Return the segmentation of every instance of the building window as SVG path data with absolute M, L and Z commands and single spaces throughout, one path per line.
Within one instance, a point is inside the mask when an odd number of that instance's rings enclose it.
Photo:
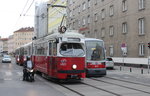
M 101 13 L 102 15 L 102 19 L 106 18 L 105 17 L 105 9 L 102 9 Z
M 84 17 L 83 16 L 82 23 L 83 27 L 86 23 L 86 21 Z
M 114 32 L 114 26 L 110 26 L 109 29 L 109 35 L 112 36 L 113 36 Z
M 97 37 L 98 33 L 97 35 L 97 30 L 94 30 L 94 38 L 98 38 Z
M 75 30 L 75 22 L 73 22 L 73 30 Z
M 73 9 L 72 15 L 75 16 L 75 9 Z
M 122 33 L 127 33 L 127 22 L 123 22 L 122 25 Z
M 69 12 L 69 16 L 71 19 L 72 15 L 72 11 Z
M 127 11 L 127 0 L 123 0 L 122 3 L 122 9 L 123 13 L 125 11 Z
M 95 20 L 96 22 L 98 19 L 98 13 L 96 13 L 94 14 Z
M 93 0 L 95 1 L 95 5 L 96 5 L 98 0 Z
M 87 19 L 87 23 L 90 24 L 90 15 L 88 15 Z
M 88 0 L 88 8 L 90 8 L 91 4 L 91 0 Z
M 73 4 L 72 0 L 68 0 L 70 5 Z
M 81 11 L 80 9 L 81 9 L 79 4 L 78 9 L 78 13 L 82 12 Z
M 101 31 L 101 37 L 105 37 L 105 28 L 102 28 Z
M 139 35 L 144 35 L 145 34 L 144 29 L 144 18 L 140 18 L 138 21 L 139 29 L 138 27 L 139 31 Z
M 145 0 L 139 0 L 139 10 L 146 8 L 145 7 Z
M 114 49 L 113 45 L 110 45 L 109 50 L 109 55 L 112 56 L 114 55 Z
M 70 22 L 69 27 L 71 30 L 72 28 L 72 24 Z
M 139 56 L 144 56 L 144 51 L 145 47 L 143 43 L 139 43 Z
M 112 5 L 110 6 L 109 15 L 112 16 L 114 15 L 114 6 Z
M 83 9 L 81 10 L 85 10 L 86 8 L 86 4 L 85 1 L 82 5 Z
M 80 28 L 81 23 L 79 19 L 78 22 L 78 27 Z

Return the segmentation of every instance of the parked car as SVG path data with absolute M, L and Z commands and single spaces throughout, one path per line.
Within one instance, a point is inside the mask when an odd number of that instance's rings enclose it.
M 11 63 L 11 57 L 8 55 L 4 55 L 2 59 L 2 63 Z
M 106 68 L 109 69 L 107 68 L 114 69 L 114 62 L 112 58 L 111 57 L 107 57 L 106 60 Z

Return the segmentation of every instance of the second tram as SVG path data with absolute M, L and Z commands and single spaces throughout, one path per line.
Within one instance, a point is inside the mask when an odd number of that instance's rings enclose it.
M 21 65 L 23 65 L 26 60 L 27 55 L 28 56 L 31 56 L 32 54 L 32 42 L 28 43 L 20 47 L 15 50 L 15 54 L 16 64 Z
M 86 48 L 86 75 L 89 76 L 99 76 L 106 75 L 106 71 L 105 60 L 105 52 L 104 41 L 99 39 L 90 38 L 86 38 L 85 40 Z

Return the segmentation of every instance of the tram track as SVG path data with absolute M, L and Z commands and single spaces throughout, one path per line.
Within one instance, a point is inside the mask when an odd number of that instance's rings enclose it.
M 107 77 L 103 77 L 106 78 L 119 81 L 125 82 L 133 84 L 136 84 L 148 87 L 150 87 L 150 85 L 147 85 L 142 83 L 129 81 L 120 79 L 109 77 L 105 76 Z
M 111 95 L 110 96 L 114 95 L 112 96 L 121 96 L 124 94 L 116 92 L 112 90 L 107 89 L 100 86 L 96 86 L 93 84 L 94 82 L 95 82 L 95 84 L 97 83 L 95 81 L 104 83 L 109 84 L 108 86 L 112 86 L 113 85 L 118 86 L 124 88 L 125 88 L 136 91 L 137 92 L 148 94 L 150 95 L 150 92 L 148 91 L 147 91 L 140 89 L 135 88 L 124 85 L 122 85 L 118 83 L 117 84 L 113 82 L 110 81 L 100 80 L 102 78 L 87 78 L 89 79 L 85 81 L 87 82 L 82 81 L 84 82 L 74 83 L 60 83 L 56 82 L 58 83 L 51 81 L 54 83 L 60 86 L 74 94 L 78 95 L 79 96 L 85 96 L 89 93 L 86 93 L 86 91 L 82 91 L 82 89 L 87 88 L 87 91 L 92 88 L 92 90 L 94 90 L 99 93 L 102 91 L 102 93 L 105 92 L 106 94 L 110 94 L 107 96 Z M 136 84 L 141 86 L 150 87 L 149 85 L 145 86 L 145 84 L 143 84 L 135 82 L 117 79 L 109 77 L 104 77 L 104 78 L 120 81 L 127 83 L 129 83 L 129 85 L 132 84 Z M 92 79 L 93 81 L 92 80 L 93 83 L 90 83 L 91 81 Z M 96 96 L 98 96 L 97 94 Z M 47 83 L 48 85 L 48 82 Z M 81 87 L 82 86 L 84 87 Z
M 85 96 L 85 95 L 79 92 L 68 87 L 62 84 L 58 84 L 61 86 L 77 94 L 80 96 Z
M 138 89 L 130 87 L 123 85 L 121 85 L 117 83 L 118 84 L 114 83 L 110 82 L 111 81 L 106 81 L 94 78 L 90 78 L 88 79 L 94 80 L 99 82 L 103 82 L 104 83 L 113 85 L 125 88 L 133 90 L 144 93 L 149 94 L 150 94 L 150 92 Z M 144 86 L 146 85 L 138 83 L 133 83 L 129 81 L 128 82 L 124 81 L 121 82 L 124 82 L 129 83 L 136 84 Z M 146 86 L 146 87 L 150 87 L 150 86 Z M 105 78 L 107 78 L 106 76 Z M 108 78 L 109 78 L 109 77 L 108 76 Z M 114 80 L 115 80 L 115 79 L 114 78 Z M 117 79 L 116 78 L 116 80 L 117 80 Z M 119 80 L 118 79 L 118 81 L 119 81 Z
M 86 86 L 94 88 L 102 91 L 106 92 L 115 96 L 122 96 L 122 95 L 108 90 L 106 90 L 102 88 L 97 87 L 93 85 L 87 83 L 81 82 L 80 84 L 86 85 Z M 87 96 L 82 93 L 77 91 L 72 88 L 71 88 L 64 84 L 58 84 L 61 86 L 77 94 L 81 96 Z
M 85 92 L 80 92 L 75 89 L 74 89 L 67 85 L 69 84 L 69 85 L 71 84 L 67 83 L 62 82 L 64 83 L 57 81 L 55 81 L 51 79 L 46 78 L 44 79 L 49 80 L 54 83 L 57 84 L 62 87 L 68 90 L 69 90 L 74 93 L 80 96 L 87 96 L 83 93 Z M 81 81 L 82 82 L 76 84 L 82 85 L 80 84 L 85 85 L 87 85 L 85 86 L 91 87 L 95 89 L 98 89 L 99 90 L 107 93 L 114 96 L 122 96 L 122 95 L 108 90 L 94 86 L 94 85 L 86 83 Z M 78 86 L 75 84 L 78 88 L 80 86 Z
M 82 82 L 82 84 L 87 85 L 94 88 L 101 90 L 114 95 L 117 96 L 121 96 L 121 94 L 118 94 L 104 89 L 97 87 L 96 86 L 85 83 Z

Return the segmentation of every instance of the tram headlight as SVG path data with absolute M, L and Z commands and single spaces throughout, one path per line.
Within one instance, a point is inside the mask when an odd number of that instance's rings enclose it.
M 26 61 L 26 58 L 24 58 L 24 61 Z
M 77 65 L 75 64 L 73 65 L 72 66 L 72 67 L 74 70 L 77 69 Z
M 18 61 L 21 59 L 17 58 Z

